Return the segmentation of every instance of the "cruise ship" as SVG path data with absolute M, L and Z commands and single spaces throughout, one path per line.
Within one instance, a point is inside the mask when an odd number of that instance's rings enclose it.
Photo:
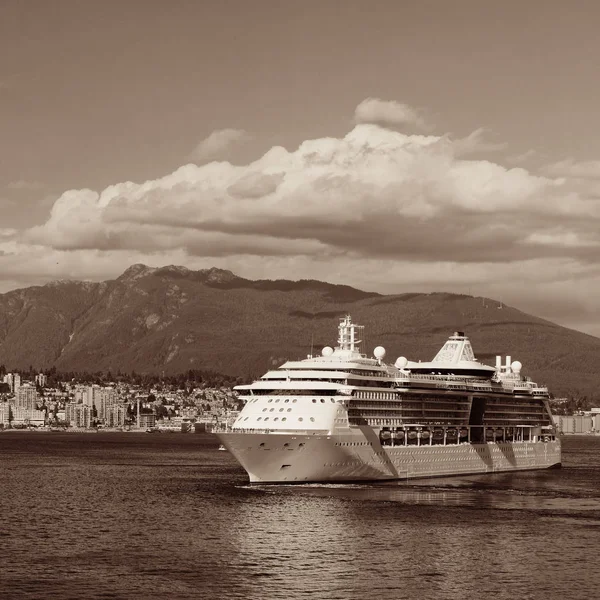
M 393 365 L 384 363 L 385 349 L 378 345 L 369 357 L 360 351 L 364 329 L 347 316 L 340 320 L 337 347 L 324 347 L 321 354 L 296 361 L 288 361 L 251 384 L 235 387 L 246 404 L 228 431 L 216 432 L 220 440 L 247 472 L 251 483 L 290 483 L 395 480 L 550 468 L 561 465 L 561 449 L 548 404 L 548 389 L 522 375 L 520 362 L 498 356 L 494 368 L 476 360 L 469 339 L 460 330 L 450 336 L 431 362 L 414 362 L 400 356 Z

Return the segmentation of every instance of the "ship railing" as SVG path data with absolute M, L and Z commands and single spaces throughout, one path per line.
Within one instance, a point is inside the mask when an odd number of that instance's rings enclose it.
M 329 430 L 325 429 L 292 429 L 256 428 L 239 428 L 234 428 L 224 429 L 220 431 L 213 429 L 213 433 L 232 433 L 255 434 L 275 434 L 298 435 L 310 436 L 311 435 L 320 435 L 329 434 Z

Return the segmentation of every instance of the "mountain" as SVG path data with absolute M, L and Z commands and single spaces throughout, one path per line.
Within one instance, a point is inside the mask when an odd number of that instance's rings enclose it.
M 548 384 L 555 395 L 572 394 L 596 395 L 598 384 L 597 366 L 600 362 L 600 339 L 556 325 L 490 299 L 445 293 L 383 295 L 313 280 L 249 280 L 216 268 L 194 271 L 178 266 L 155 268 L 135 264 L 115 280 L 98 283 L 63 281 L 17 290 L 0 295 L 0 362 L 13 369 L 55 367 L 60 370 L 174 373 L 195 369 L 211 369 L 232 375 L 256 376 L 287 358 L 299 358 L 336 342 L 338 317 L 350 313 L 354 321 L 366 326 L 365 352 L 380 344 L 387 348 L 387 360 L 393 363 L 400 354 L 414 360 L 430 360 L 454 329 L 464 331 L 471 338 L 478 359 L 493 365 L 495 354 L 510 355 L 524 364 L 523 371 L 539 382 Z

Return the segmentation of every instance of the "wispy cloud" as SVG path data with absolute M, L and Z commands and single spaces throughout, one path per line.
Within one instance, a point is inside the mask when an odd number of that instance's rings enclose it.
M 13 190 L 36 191 L 46 188 L 45 184 L 35 181 L 30 181 L 19 179 L 21 180 L 17 180 L 9 182 L 6 189 Z
M 534 149 L 530 149 L 526 151 L 518 154 L 509 155 L 506 159 L 510 164 L 521 164 L 526 162 L 532 158 L 540 154 Z
M 484 138 L 487 131 L 485 128 L 478 128 L 466 137 L 455 140 L 453 143 L 456 155 L 460 156 L 493 152 L 505 149 L 507 146 L 507 142 L 495 142 Z
M 541 171 L 550 176 L 557 177 L 569 177 L 589 179 L 596 179 L 600 178 L 600 160 L 577 161 L 571 158 L 570 158 L 543 166 Z

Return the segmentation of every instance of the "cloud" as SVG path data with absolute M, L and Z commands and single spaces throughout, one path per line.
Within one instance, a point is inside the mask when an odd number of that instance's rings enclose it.
M 8 183 L 7 189 L 11 190 L 30 191 L 36 191 L 46 188 L 45 184 L 35 181 L 29 181 L 20 179 Z
M 394 101 L 386 101 L 376 98 L 368 98 L 363 101 L 356 107 L 354 116 L 355 122 L 359 124 L 363 123 L 380 125 L 385 127 L 400 128 L 407 125 L 411 125 L 422 130 L 428 130 L 430 126 L 420 114 L 417 110 L 408 105 Z
M 190 154 L 190 158 L 195 161 L 201 162 L 222 156 L 224 152 L 234 145 L 242 143 L 250 138 L 249 134 L 245 131 L 240 129 L 227 128 L 213 131 L 210 135 L 199 143 Z
M 600 160 L 576 161 L 571 158 L 546 165 L 542 168 L 542 172 L 553 177 L 568 177 L 590 179 L 600 179 Z
M 293 153 L 277 146 L 250 165 L 236 166 L 226 162 L 185 166 L 159 179 L 137 184 L 130 182 L 113 185 L 100 193 L 90 190 L 70 190 L 55 202 L 47 222 L 26 232 L 25 240 L 63 250 L 142 250 L 148 252 L 187 247 L 190 253 L 220 256 L 227 252 L 253 254 L 352 254 L 357 257 L 384 257 L 417 261 L 496 262 L 550 256 L 574 256 L 590 261 L 598 238 L 596 223 L 600 215 L 600 203 L 554 179 L 536 176 L 521 168 L 510 169 L 486 160 L 462 160 L 456 147 L 473 150 L 483 143 L 480 129 L 458 143 L 445 136 L 408 135 L 369 124 L 360 124 L 342 138 L 325 138 L 305 141 Z
M 456 156 L 460 156 L 471 155 L 475 153 L 482 153 L 493 152 L 505 149 L 507 147 L 507 143 L 503 142 L 494 142 L 484 139 L 484 135 L 487 131 L 483 128 L 478 128 L 466 137 L 457 140 L 453 142 Z
M 527 161 L 540 153 L 533 149 L 530 149 L 526 151 L 518 154 L 508 156 L 506 159 L 510 164 L 520 164 Z

